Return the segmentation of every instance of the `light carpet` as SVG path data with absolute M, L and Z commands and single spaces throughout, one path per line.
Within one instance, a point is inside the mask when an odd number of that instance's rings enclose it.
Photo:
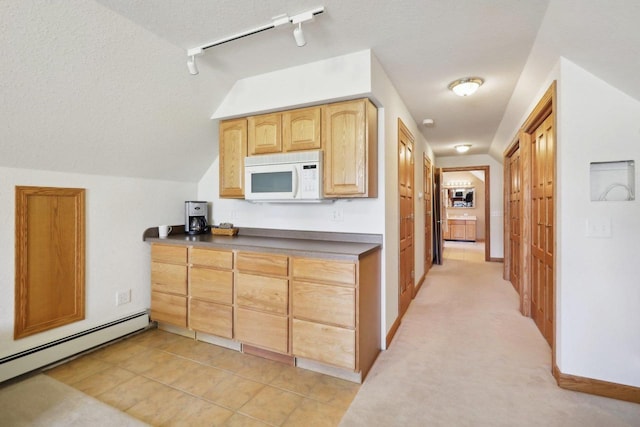
M 130 427 L 138 427 L 147 425 L 114 408 L 107 405 L 85 394 L 43 374 L 39 374 L 34 376 L 7 384 L 0 388 L 0 425 L 6 427 L 38 426 L 57 427 L 83 427 L 87 426 L 98 427 L 107 426 Z
M 560 389 L 551 374 L 551 353 L 549 347 L 530 318 L 523 317 L 518 311 L 518 296 L 509 282 L 502 280 L 502 263 L 484 263 L 481 253 L 465 250 L 464 244 L 448 244 L 444 265 L 432 267 L 422 289 L 411 304 L 389 349 L 381 354 L 341 422 L 343 426 L 640 426 L 640 405 Z

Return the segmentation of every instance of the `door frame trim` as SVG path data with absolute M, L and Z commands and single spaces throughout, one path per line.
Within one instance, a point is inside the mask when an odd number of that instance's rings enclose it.
M 442 173 L 451 172 L 479 171 L 483 171 L 485 176 L 484 185 L 485 222 L 484 232 L 485 230 L 485 261 L 494 261 L 499 262 L 503 259 L 491 258 L 490 253 L 491 246 L 490 229 L 490 174 L 490 165 L 482 165 L 480 166 L 452 167 L 442 168 Z

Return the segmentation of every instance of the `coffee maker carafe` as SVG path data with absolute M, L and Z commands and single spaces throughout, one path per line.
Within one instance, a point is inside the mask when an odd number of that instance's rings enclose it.
M 185 232 L 190 235 L 201 234 L 205 233 L 209 231 L 208 221 L 207 202 L 199 201 L 185 201 Z

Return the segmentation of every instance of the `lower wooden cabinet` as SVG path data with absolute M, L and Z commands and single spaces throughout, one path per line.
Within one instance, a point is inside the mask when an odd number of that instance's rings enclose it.
M 380 346 L 380 270 L 380 252 L 376 251 L 355 262 L 350 262 L 310 258 L 292 258 L 292 355 L 361 373 L 363 379 L 378 355 Z
M 155 321 L 167 323 L 182 327 L 187 327 L 187 298 L 183 296 L 174 295 L 161 292 L 151 291 L 151 319 Z
M 246 309 L 239 306 L 236 308 L 235 329 L 236 332 L 235 337 L 238 341 L 281 353 L 288 354 L 288 318 L 284 316 L 267 313 Z
M 189 327 L 194 330 L 231 339 L 233 336 L 233 310 L 231 306 L 216 303 L 192 298 L 190 298 L 189 313 Z
M 218 250 L 195 247 L 190 247 L 189 252 L 189 302 L 188 327 L 193 330 L 226 338 L 233 338 L 233 252 L 229 250 Z
M 187 327 L 187 280 L 188 276 L 187 257 L 187 247 L 153 244 L 151 250 L 151 311 L 150 315 L 152 320 L 163 322 L 183 327 Z
M 167 245 L 152 244 L 152 257 L 151 316 L 154 320 L 229 339 L 268 351 L 309 360 L 358 373 L 364 378 L 380 350 L 380 251 L 376 250 L 354 261 L 335 260 L 233 250 L 208 249 L 199 247 L 177 247 L 167 249 Z
M 314 322 L 305 321 L 293 318 L 292 331 L 292 350 L 294 355 L 307 358 L 351 370 L 356 370 L 356 333 L 355 329 L 347 329 Z
M 474 219 L 448 219 L 447 222 L 448 226 L 448 230 L 442 235 L 445 240 L 453 240 L 476 241 L 476 224 L 478 222 Z

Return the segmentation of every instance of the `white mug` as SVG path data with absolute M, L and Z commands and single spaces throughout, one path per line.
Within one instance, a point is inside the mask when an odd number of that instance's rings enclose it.
M 167 225 L 160 225 L 162 226 L 158 226 L 158 231 L 160 239 L 161 238 L 166 238 L 172 230 L 172 227 Z

